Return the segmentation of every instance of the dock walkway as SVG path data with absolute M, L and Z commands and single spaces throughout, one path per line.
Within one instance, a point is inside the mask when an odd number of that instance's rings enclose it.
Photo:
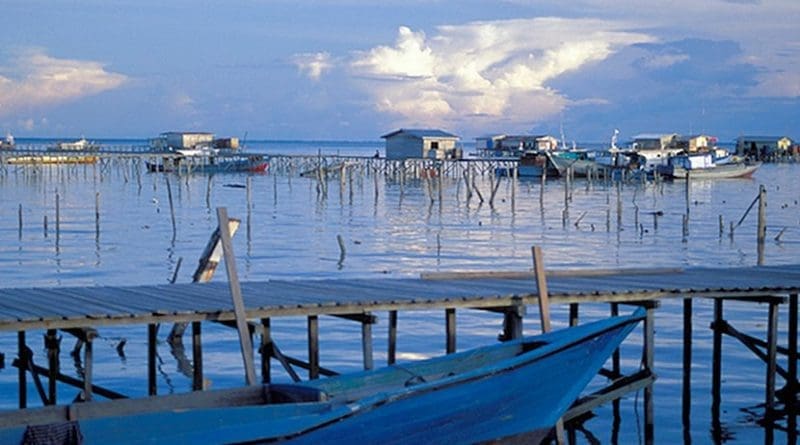
M 248 319 L 288 316 L 337 315 L 390 310 L 415 310 L 445 308 L 490 308 L 520 305 L 536 305 L 537 298 L 532 271 L 506 274 L 432 274 L 414 278 L 276 280 L 241 282 L 242 292 Z M 16 331 L 173 322 L 222 321 L 235 319 L 227 282 L 201 284 L 28 288 L 0 288 L 0 331 Z M 548 286 L 552 304 L 599 302 L 618 303 L 689 297 L 712 298 L 763 297 L 794 294 L 800 291 L 800 264 L 795 265 L 725 268 L 624 269 L 614 271 L 548 272 Z
M 645 443 L 654 443 L 654 313 L 661 299 L 682 298 L 684 307 L 683 420 L 689 424 L 691 401 L 692 302 L 694 298 L 714 298 L 714 355 L 712 393 L 718 411 L 721 383 L 722 335 L 731 335 L 750 349 L 766 366 L 765 411 L 770 415 L 777 412 L 776 377 L 783 377 L 789 394 L 797 394 L 797 325 L 800 264 L 777 266 L 746 267 L 547 271 L 547 291 L 551 304 L 570 304 L 570 325 L 578 324 L 578 306 L 584 303 L 610 303 L 612 314 L 619 312 L 618 304 L 641 305 L 647 309 L 642 338 L 642 367 L 626 375 L 620 367 L 619 351 L 613 355 L 611 369 L 603 369 L 600 374 L 608 378 L 608 386 L 578 400 L 562 419 L 567 422 L 632 391 L 644 390 Z M 503 314 L 503 339 L 520 338 L 527 305 L 538 304 L 537 285 L 533 271 L 432 273 L 413 278 L 273 280 L 241 282 L 241 294 L 251 333 L 260 333 L 261 382 L 270 383 L 272 359 L 276 360 L 295 381 L 301 380 L 295 368 L 306 369 L 310 379 L 337 373 L 320 365 L 318 316 L 328 314 L 361 323 L 364 369 L 373 369 L 372 312 L 389 311 L 387 363 L 395 363 L 398 311 L 445 310 L 446 352 L 456 352 L 456 310 L 463 309 L 485 310 Z M 228 282 L 200 284 L 31 288 L 0 288 L 0 333 L 17 333 L 18 357 L 12 361 L 19 371 L 19 408 L 27 408 L 29 371 L 44 405 L 56 405 L 56 381 L 77 387 L 86 401 L 94 394 L 111 399 L 128 397 L 118 392 L 92 384 L 92 344 L 97 335 L 96 328 L 125 325 L 147 325 L 148 339 L 147 370 L 149 395 L 157 395 L 157 325 L 166 322 L 192 323 L 192 389 L 204 389 L 201 323 L 212 321 L 233 325 L 237 318 Z M 769 304 L 766 341 L 744 335 L 723 319 L 722 303 L 729 298 Z M 308 322 L 308 361 L 283 355 L 270 336 L 271 318 L 305 315 Z M 84 374 L 80 380 L 60 373 L 58 329 L 78 337 L 83 347 Z M 35 365 L 26 342 L 26 331 L 46 330 L 47 367 Z M 778 310 L 788 301 L 788 347 L 778 347 Z M 778 365 L 777 354 L 786 355 L 787 370 Z M 47 377 L 48 389 L 41 383 L 41 377 Z M 12 413 L 7 418 L 10 423 L 17 416 Z

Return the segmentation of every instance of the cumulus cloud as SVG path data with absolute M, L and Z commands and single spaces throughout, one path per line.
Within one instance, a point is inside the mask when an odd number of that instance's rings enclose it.
M 124 75 L 107 71 L 101 62 L 54 58 L 39 50 L 35 50 L 19 54 L 11 60 L 10 66 L 0 67 L 0 115 L 7 115 L 29 109 L 49 106 L 75 100 L 117 88 L 129 79 Z
M 295 55 L 291 61 L 297 66 L 299 71 L 313 80 L 318 80 L 328 71 L 333 67 L 330 54 L 326 52 L 320 52 L 316 53 L 308 53 Z
M 582 19 L 537 18 L 531 19 L 474 22 L 461 25 L 437 27 L 435 36 L 429 36 L 401 26 L 393 46 L 381 46 L 355 54 L 350 67 L 380 111 L 395 114 L 403 123 L 441 126 L 466 116 L 479 125 L 495 122 L 526 125 L 559 113 L 570 101 L 548 86 L 549 82 L 564 74 L 605 59 L 623 47 L 654 41 L 650 35 L 623 30 L 623 25 L 600 20 Z

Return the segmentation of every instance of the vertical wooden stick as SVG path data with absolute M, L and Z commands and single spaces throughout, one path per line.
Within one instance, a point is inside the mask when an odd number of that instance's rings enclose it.
M 233 302 L 237 328 L 239 333 L 240 343 L 245 369 L 246 385 L 253 385 L 257 383 L 255 373 L 252 343 L 248 329 L 245 310 L 240 287 L 231 238 L 228 215 L 226 207 L 219 207 L 217 212 L 220 235 L 230 289 Z
M 541 248 L 540 246 L 532 246 L 533 266 L 537 288 L 541 327 L 543 332 L 550 332 L 551 329 L 549 299 L 547 287 L 544 267 Z
M 764 185 L 760 185 L 759 189 L 758 208 L 758 224 L 757 239 L 758 243 L 764 243 L 766 236 L 766 190 Z

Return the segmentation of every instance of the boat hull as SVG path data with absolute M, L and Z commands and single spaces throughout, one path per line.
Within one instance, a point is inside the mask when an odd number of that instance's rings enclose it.
M 510 439 L 538 442 L 547 435 L 616 348 L 644 316 L 642 309 L 632 315 L 611 318 L 539 336 L 516 340 L 426 360 L 290 385 L 269 385 L 130 400 L 78 404 L 67 407 L 48 407 L 37 410 L 22 410 L 0 418 L 0 443 L 19 443 L 29 424 L 34 428 L 78 428 L 84 443 L 229 443 L 271 441 L 306 444 L 384 443 L 389 444 L 444 443 L 452 444 L 486 442 Z M 66 423 L 67 418 L 77 419 L 77 423 Z
M 761 163 L 730 162 L 706 168 L 688 169 L 675 165 L 666 165 L 656 170 L 659 174 L 665 177 L 675 179 L 686 179 L 688 174 L 688 179 L 718 179 L 749 178 L 760 167 Z
M 204 173 L 208 174 L 234 172 L 244 172 L 257 173 L 266 171 L 268 164 L 262 157 L 257 156 L 252 158 L 229 160 L 226 159 L 218 160 L 208 158 L 198 161 L 193 160 L 187 161 L 182 160 L 186 158 L 165 158 L 162 163 L 146 162 L 146 168 L 150 172 Z

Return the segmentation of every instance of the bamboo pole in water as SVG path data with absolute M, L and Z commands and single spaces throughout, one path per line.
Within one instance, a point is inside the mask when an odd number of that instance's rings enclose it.
M 759 190 L 759 194 L 758 201 L 759 205 L 758 210 L 758 221 L 757 236 L 757 240 L 759 244 L 763 244 L 765 240 L 766 236 L 766 190 L 764 185 L 760 185 Z
M 171 187 L 169 177 L 165 175 L 165 179 L 168 197 L 168 201 L 169 203 L 172 226 L 173 235 L 177 234 L 176 233 L 176 221 L 174 207 Z
M 60 196 L 58 192 L 56 190 L 55 201 L 56 223 L 56 240 L 60 239 Z
M 96 234 L 96 238 L 99 238 L 100 232 L 100 193 L 96 191 L 95 198 L 95 222 Z

